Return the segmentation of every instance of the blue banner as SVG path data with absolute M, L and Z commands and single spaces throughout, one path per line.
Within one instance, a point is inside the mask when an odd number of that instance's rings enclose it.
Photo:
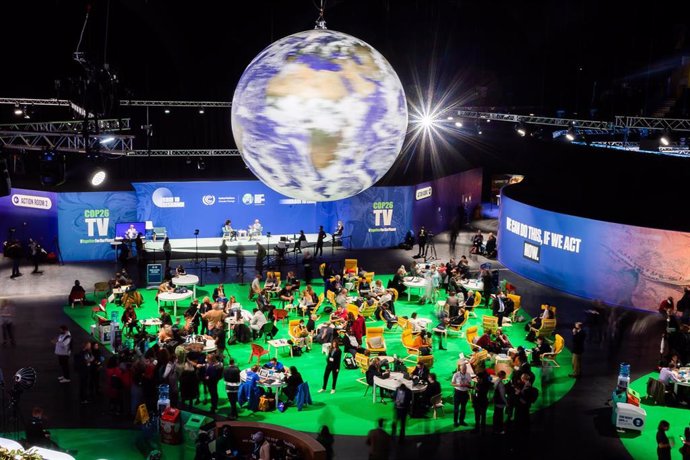
M 0 241 L 11 239 L 19 239 L 25 246 L 29 238 L 36 241 L 48 251 L 54 251 L 57 234 L 57 193 L 13 188 L 9 196 L 0 197 Z
M 117 222 L 128 222 L 135 221 L 137 216 L 135 194 L 131 192 L 90 192 L 86 193 L 61 193 L 58 198 L 58 224 L 60 247 L 65 261 L 78 261 L 114 259 L 114 250 L 111 243 L 115 235 L 115 226 Z
M 195 229 L 199 229 L 199 237 L 222 237 L 222 228 L 226 219 L 232 220 L 233 229 L 247 229 L 258 218 L 262 224 L 264 234 L 268 232 L 275 234 L 298 234 L 300 229 L 308 233 L 314 233 L 318 227 L 316 223 L 315 202 L 307 202 L 293 199 L 277 193 L 258 181 L 210 181 L 206 182 L 180 182 L 134 183 L 138 206 L 137 215 L 138 221 L 152 221 L 155 227 L 166 227 L 169 238 L 193 238 Z
M 648 310 L 656 310 L 661 300 L 671 296 L 677 299 L 683 294 L 683 287 L 690 283 L 690 234 L 605 222 L 547 211 L 519 202 L 503 193 L 501 199 L 500 222 L 498 240 L 499 259 L 509 269 L 529 279 L 584 298 L 597 299 L 609 304 Z

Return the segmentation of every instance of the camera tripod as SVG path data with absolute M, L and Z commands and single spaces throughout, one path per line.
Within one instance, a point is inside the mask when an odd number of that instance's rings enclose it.
M 424 254 L 425 261 L 433 260 L 437 260 L 437 253 L 435 248 L 434 239 L 434 235 L 430 233 L 427 237 L 427 241 Z

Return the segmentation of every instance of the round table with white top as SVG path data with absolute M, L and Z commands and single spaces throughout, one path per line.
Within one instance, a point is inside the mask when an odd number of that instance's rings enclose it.
M 276 396 L 276 401 L 278 401 L 280 396 L 281 390 L 287 385 L 286 380 L 287 374 L 279 372 L 274 372 L 272 377 L 267 378 L 263 377 L 259 374 L 261 378 L 256 384 L 267 390 L 270 389 L 275 392 Z M 242 382 L 245 382 L 247 379 L 247 371 L 250 369 L 246 369 L 241 371 L 240 376 Z
M 403 283 L 405 287 L 406 285 L 407 289 L 408 302 L 410 301 L 411 295 L 411 289 L 417 289 L 419 297 L 423 297 L 423 292 L 426 288 L 427 284 L 425 278 L 417 277 L 405 277 Z
M 159 309 L 162 302 L 173 302 L 174 308 L 174 317 L 177 317 L 177 303 L 182 300 L 189 299 L 187 298 L 192 298 L 193 293 L 190 291 L 188 291 L 183 293 L 169 292 L 160 293 L 158 296 L 158 303 Z
M 196 287 L 199 282 L 199 277 L 195 275 L 188 274 L 177 276 L 172 278 L 172 283 L 176 286 L 189 287 L 193 287 L 193 294 L 196 299 Z
M 376 403 L 376 388 L 378 387 L 386 389 L 390 391 L 395 391 L 402 383 L 414 393 L 423 392 L 426 388 L 427 384 L 420 384 L 414 385 L 412 380 L 405 379 L 402 372 L 390 372 L 389 378 L 384 379 L 374 375 L 372 398 L 372 402 Z
M 474 279 L 468 279 L 470 280 L 465 280 L 461 281 L 462 286 L 469 290 L 475 291 L 483 291 L 484 287 L 484 283 L 480 280 Z

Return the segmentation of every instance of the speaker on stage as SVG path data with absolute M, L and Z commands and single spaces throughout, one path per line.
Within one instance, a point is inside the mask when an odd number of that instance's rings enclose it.
M 11 182 L 8 169 L 7 168 L 7 161 L 4 159 L 0 159 L 0 197 L 9 195 L 11 192 Z

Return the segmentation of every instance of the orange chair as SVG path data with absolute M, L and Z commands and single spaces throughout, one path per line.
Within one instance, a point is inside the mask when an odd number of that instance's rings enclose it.
M 288 310 L 282 309 L 274 309 L 273 312 L 273 316 L 276 322 L 277 321 L 282 321 L 284 324 L 288 314 Z
M 261 357 L 265 355 L 268 355 L 269 352 L 261 346 L 257 344 L 253 343 L 251 343 L 251 351 L 248 362 L 251 362 L 253 357 L 257 357 L 257 364 L 260 364 Z

